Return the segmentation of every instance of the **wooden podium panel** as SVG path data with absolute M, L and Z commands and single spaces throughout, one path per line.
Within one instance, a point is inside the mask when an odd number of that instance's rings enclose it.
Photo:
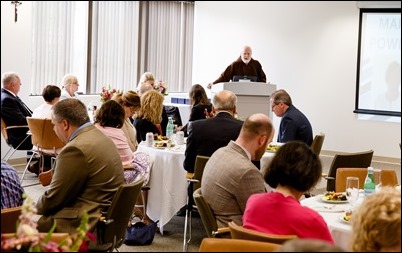
M 237 97 L 237 111 L 238 117 L 244 120 L 250 115 L 256 113 L 261 113 L 265 114 L 272 119 L 272 114 L 270 104 L 270 97 L 272 93 L 276 91 L 276 85 L 272 84 L 257 82 L 224 82 L 213 85 L 211 89 L 212 97 L 218 92 L 222 90 L 229 90 L 235 93 Z

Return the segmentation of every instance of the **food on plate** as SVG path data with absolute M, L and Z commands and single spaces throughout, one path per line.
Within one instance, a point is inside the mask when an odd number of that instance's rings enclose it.
M 164 136 L 160 135 L 156 136 L 154 134 L 154 140 L 159 141 L 169 140 L 169 137 L 168 136 Z
M 343 218 L 344 221 L 349 222 L 351 218 L 352 214 L 352 211 L 348 211 L 346 212 L 345 213 L 345 214 Z
M 154 142 L 154 147 L 160 148 L 173 147 L 175 144 L 169 140 L 165 140 L 159 141 L 158 140 Z
M 339 193 L 332 191 L 328 192 L 327 191 L 324 195 L 324 197 L 326 200 L 333 201 L 346 201 L 347 199 L 345 193 Z
M 268 144 L 267 149 L 267 151 L 275 152 L 278 151 L 281 146 L 281 145 L 273 143 L 269 143 L 271 144 Z

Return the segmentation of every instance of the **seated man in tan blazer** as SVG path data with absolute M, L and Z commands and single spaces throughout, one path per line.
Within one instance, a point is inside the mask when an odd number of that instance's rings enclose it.
M 36 205 L 39 214 L 43 215 L 38 222 L 38 231 L 47 233 L 55 220 L 57 224 L 55 232 L 76 233 L 76 229 L 80 224 L 84 209 L 89 215 L 89 231 L 93 231 L 102 211 L 107 210 L 118 187 L 124 183 L 123 166 L 117 149 L 112 140 L 105 135 L 90 122 L 86 107 L 79 99 L 67 98 L 55 104 L 52 116 L 52 122 L 55 126 L 54 129 L 59 138 L 66 143 L 57 158 L 50 186 L 39 199 Z

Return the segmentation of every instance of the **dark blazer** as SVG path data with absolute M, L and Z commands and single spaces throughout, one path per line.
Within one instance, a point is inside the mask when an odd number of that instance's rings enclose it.
M 32 115 L 32 110 L 29 109 L 24 102 L 7 90 L 3 88 L 1 90 L 1 117 L 4 121 L 7 126 L 22 126 L 27 125 L 26 117 Z M 7 132 L 8 134 L 8 141 L 15 149 L 20 143 L 27 135 L 28 127 L 24 128 L 9 129 Z M 29 136 L 20 147 L 21 150 L 31 149 L 32 147 L 31 137 Z
M 134 124 L 133 124 L 136 130 L 136 133 L 138 145 L 141 141 L 145 141 L 146 139 L 146 134 L 147 132 L 151 132 L 155 134 L 160 134 L 157 127 L 151 122 L 145 119 L 134 119 Z
M 162 116 L 162 120 L 160 126 L 161 124 L 162 134 L 164 136 L 166 136 L 166 130 L 168 122 L 168 117 L 166 109 L 166 106 L 163 106 Z
M 190 122 L 202 119 L 206 119 L 205 110 L 206 108 L 209 114 L 212 110 L 212 104 L 196 104 L 198 105 L 194 105 L 191 109 L 189 121 Z M 182 132 L 183 130 L 186 137 L 188 136 L 187 129 L 187 123 L 182 129 Z
M 230 140 L 236 140 L 240 132 L 243 122 L 234 118 L 233 116 L 225 112 L 221 112 L 212 118 L 201 120 L 199 120 L 192 122 L 192 126 L 187 141 L 185 155 L 185 159 L 183 165 L 185 170 L 193 174 L 195 161 L 197 155 L 210 156 L 219 148 L 227 145 Z
M 285 143 L 289 141 L 294 140 L 302 141 L 311 146 L 313 139 L 313 134 L 311 125 L 309 121 L 305 115 L 299 110 L 295 106 L 291 105 L 283 115 L 280 123 L 278 136 L 277 141 Z

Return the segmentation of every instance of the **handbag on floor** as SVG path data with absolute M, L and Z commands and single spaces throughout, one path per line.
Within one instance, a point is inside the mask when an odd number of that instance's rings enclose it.
M 135 223 L 128 227 L 126 233 L 125 237 L 124 244 L 133 246 L 136 245 L 150 245 L 153 241 L 158 221 L 154 222 L 155 221 L 151 221 L 147 224 L 141 221 Z
M 46 186 L 50 184 L 52 179 L 52 170 L 47 170 L 49 171 L 40 172 L 38 176 L 40 183 L 44 186 Z

